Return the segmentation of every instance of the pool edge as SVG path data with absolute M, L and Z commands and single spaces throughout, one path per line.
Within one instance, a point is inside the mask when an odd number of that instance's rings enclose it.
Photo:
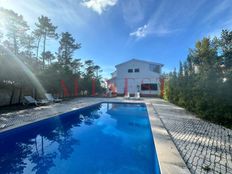
M 180 154 L 173 142 L 171 138 L 166 130 L 157 114 L 155 114 L 155 110 L 152 104 L 148 102 L 145 102 L 147 109 L 149 119 L 153 136 L 153 140 L 155 145 L 157 156 L 161 174 L 186 174 L 190 174 L 190 172 Z
M 63 114 L 64 114 L 77 111 L 77 110 L 81 110 L 85 108 L 93 106 L 104 102 L 105 101 L 98 101 L 84 105 L 79 106 L 76 108 L 72 110 L 62 112 L 58 112 L 54 114 L 54 113 L 46 115 L 43 117 L 36 119 L 28 121 L 27 121 L 17 124 L 1 129 L 0 130 L 0 134 L 10 131 L 16 130 L 16 129 L 25 127 L 31 125 L 35 124 L 39 122 L 51 119 L 55 117 L 57 117 Z
M 172 173 L 175 174 L 177 173 L 190 174 L 190 172 L 187 167 L 175 146 L 169 134 L 168 134 L 159 117 L 156 113 L 155 115 L 155 110 L 150 100 L 130 101 L 122 99 L 116 100 L 115 99 L 105 100 L 102 99 L 97 101 L 91 102 L 86 102 L 83 106 L 83 103 L 79 105 L 77 103 L 75 110 L 77 110 L 88 107 L 98 104 L 106 102 L 127 103 L 144 103 L 146 106 L 147 111 L 154 143 L 157 154 L 158 161 L 160 168 L 161 173 L 164 174 L 168 174 Z M 46 115 L 46 116 L 33 120 L 10 126 L 6 128 L 0 129 L 0 133 L 1 133 L 31 124 L 51 118 L 52 118 L 65 113 L 75 111 L 73 110 L 69 111 L 59 112 L 58 113 Z
M 23 121 L 17 124 L 12 125 L 8 127 L 0 129 L 0 134 L 5 132 L 9 131 L 22 127 L 39 122 L 45 120 L 55 117 L 56 117 L 63 114 L 71 112 L 78 110 L 80 110 L 84 108 L 89 107 L 102 103 L 108 103 L 106 102 L 115 103 L 121 103 L 136 104 L 134 103 L 141 104 L 145 104 L 145 102 L 143 101 L 134 101 L 116 100 L 101 100 L 97 101 L 83 104 L 79 106 L 77 103 L 77 107 L 72 110 L 66 110 L 62 112 L 60 112 L 48 114 L 42 117 L 35 119 L 33 119 L 29 121 Z

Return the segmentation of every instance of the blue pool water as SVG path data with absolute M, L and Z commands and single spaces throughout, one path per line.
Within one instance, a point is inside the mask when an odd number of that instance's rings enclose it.
M 156 174 L 160 173 L 155 150 L 146 108 L 144 104 L 107 103 L 106 103 L 102 103 L 78 110 L 67 113 L 22 127 L 11 130 L 0 134 L 0 173 L 11 173 L 68 174 Z

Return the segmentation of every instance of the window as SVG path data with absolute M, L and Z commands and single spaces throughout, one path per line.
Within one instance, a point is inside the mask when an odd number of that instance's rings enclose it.
M 147 83 L 145 84 L 141 84 L 141 89 L 142 91 L 151 90 L 158 90 L 158 88 L 157 84 L 151 83 Z
M 141 69 L 138 68 L 134 69 L 134 72 L 140 72 L 140 70 Z
M 150 71 L 158 73 L 162 72 L 161 71 L 161 69 L 159 65 L 150 64 L 149 68 L 150 70 Z
M 133 69 L 128 69 L 128 73 L 133 73 Z
M 159 73 L 161 72 L 160 66 L 155 66 L 154 71 L 154 72 Z

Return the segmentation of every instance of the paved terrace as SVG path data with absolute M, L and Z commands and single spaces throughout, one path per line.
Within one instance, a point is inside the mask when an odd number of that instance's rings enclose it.
M 37 121 L 46 118 L 57 115 L 80 108 L 100 102 L 109 100 L 106 98 L 91 98 L 86 97 L 82 98 L 78 98 L 67 101 L 64 101 L 60 103 L 56 103 L 38 107 L 31 108 L 24 110 L 0 114 L 0 131 L 9 129 L 30 123 L 31 122 Z M 115 101 L 119 101 L 119 99 L 114 99 Z
M 224 128 L 224 127 L 207 122 L 195 117 L 194 115 L 186 111 L 182 108 L 178 107 L 163 100 L 159 99 L 153 99 L 152 102 L 157 114 L 160 118 L 180 153 L 185 162 L 192 173 L 201 174 L 207 173 L 224 174 L 232 174 L 232 130 Z
M 152 103 L 156 111 L 156 116 L 158 116 L 166 129 L 172 140 L 176 146 L 185 162 L 192 173 L 200 174 L 205 173 L 211 173 L 232 174 L 232 130 L 204 121 L 185 111 L 184 109 L 171 104 L 160 99 L 145 99 L 144 101 L 148 103 Z M 103 101 L 109 101 L 109 99 L 93 98 L 79 98 L 60 103 L 44 106 L 3 114 L 0 115 L 0 132 L 9 129 L 32 122 L 46 118 L 89 105 Z M 122 98 L 116 98 L 114 99 L 110 99 L 110 101 L 123 101 Z M 170 158 L 168 156 L 164 158 Z

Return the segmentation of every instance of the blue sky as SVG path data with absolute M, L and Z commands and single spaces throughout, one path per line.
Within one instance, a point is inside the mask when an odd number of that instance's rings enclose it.
M 82 48 L 75 53 L 75 58 L 92 59 L 103 68 L 105 77 L 109 77 L 110 73 L 114 70 L 115 65 L 133 58 L 141 59 L 161 63 L 165 65 L 163 71 L 169 71 L 178 66 L 180 60 L 185 60 L 189 49 L 193 47 L 195 42 L 205 36 L 219 36 L 222 29 L 232 29 L 232 0 L 16 0 L 0 0 L 0 6 L 13 10 L 23 15 L 32 28 L 38 16 L 45 15 L 49 17 L 58 28 L 59 33 L 65 31 L 72 33 L 75 39 L 82 44 Z M 48 44 L 55 52 L 58 46 L 57 42 L 50 40 Z

